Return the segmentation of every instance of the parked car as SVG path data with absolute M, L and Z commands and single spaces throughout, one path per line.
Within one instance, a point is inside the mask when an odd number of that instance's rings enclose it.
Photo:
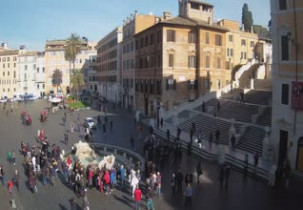
M 96 128 L 96 124 L 93 118 L 91 117 L 87 117 L 84 122 L 83 126 L 87 128 L 87 127 L 91 129 L 95 129 Z

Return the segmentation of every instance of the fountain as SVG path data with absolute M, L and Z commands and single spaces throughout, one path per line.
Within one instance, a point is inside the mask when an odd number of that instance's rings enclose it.
M 93 151 L 89 144 L 85 142 L 79 141 L 80 142 L 74 144 L 74 147 L 76 151 L 73 155 L 73 153 L 67 155 L 63 155 L 63 159 L 67 159 L 69 155 L 71 162 L 70 167 L 78 160 L 79 160 L 82 166 L 87 167 L 88 165 L 92 165 L 94 167 L 99 167 L 101 170 L 106 165 L 106 169 L 111 170 L 114 165 L 115 161 L 115 156 L 113 155 L 104 156 L 100 156 Z

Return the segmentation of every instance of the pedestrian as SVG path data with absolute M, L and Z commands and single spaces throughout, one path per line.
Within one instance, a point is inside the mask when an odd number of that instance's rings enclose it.
M 161 192 L 162 178 L 160 172 L 157 172 L 156 181 L 156 195 L 159 196 L 160 196 Z
M 228 184 L 230 173 L 230 169 L 231 169 L 230 165 L 227 165 L 225 168 L 225 188 L 227 189 L 228 188 Z
M 161 129 L 163 126 L 163 118 L 161 116 L 160 123 Z
M 218 127 L 215 132 L 216 142 L 218 145 L 220 138 L 220 131 Z
M 108 116 L 105 116 L 104 121 L 105 121 L 105 125 L 107 125 L 108 118 L 106 117 Z
M 12 163 L 12 152 L 10 150 L 7 155 L 7 159 L 10 164 Z
M 154 206 L 153 199 L 152 200 L 153 195 L 152 190 L 150 186 L 148 186 L 146 192 L 146 202 L 147 210 L 154 210 Z
M 176 191 L 176 177 L 175 173 L 172 173 L 170 181 L 173 195 L 175 195 Z
M 188 142 L 187 147 L 187 155 L 190 156 L 191 156 L 192 152 L 192 142 Z
M 177 194 L 181 196 L 182 196 L 182 189 L 183 179 L 183 175 L 181 171 L 181 170 L 180 168 L 176 176 L 177 186 L 176 184 L 177 190 Z
M 236 139 L 234 133 L 231 138 L 231 143 L 233 152 L 235 149 L 235 145 Z
M 110 171 L 106 170 L 103 178 L 104 180 L 105 190 L 106 192 L 105 193 L 107 196 L 110 192 L 110 188 L 109 190 L 110 185 L 109 187 L 110 183 L 110 177 L 109 172 Z
M 246 177 L 248 173 L 248 154 L 245 154 L 244 167 L 244 177 Z
M 112 191 L 113 191 L 116 185 L 116 178 L 117 176 L 115 168 L 112 168 L 110 175 L 111 190 Z
M 201 175 L 203 175 L 202 167 L 201 160 L 200 160 L 197 165 L 196 167 L 197 177 L 197 183 L 200 183 L 200 179 L 199 179 Z
M 192 204 L 192 200 L 193 190 L 191 184 L 187 184 L 186 188 L 185 189 L 185 206 L 186 210 L 187 208 L 191 208 Z
M 110 124 L 110 131 L 113 131 L 113 121 L 111 119 Z
M 135 209 L 138 210 L 140 209 L 140 203 L 142 198 L 142 194 L 141 189 L 140 191 L 138 184 L 134 192 L 135 205 Z
M 103 123 L 103 127 L 102 125 L 103 130 L 103 134 L 106 135 L 106 123 Z
M 87 191 L 85 188 L 84 192 L 85 191 L 83 198 L 83 210 L 90 210 L 89 205 L 88 196 L 87 198 L 86 191 Z
M 13 178 L 13 182 L 19 192 L 19 187 L 20 179 L 19 174 L 16 168 Z
M 177 130 L 177 138 L 180 139 L 181 131 L 181 129 L 178 125 Z
M 168 142 L 170 139 L 170 130 L 168 128 L 166 132 L 167 140 Z
M 217 104 L 217 112 L 220 113 L 221 105 L 220 101 L 218 99 Z
M 254 162 L 255 174 L 257 174 L 258 165 L 259 157 L 258 153 L 256 152 L 255 151 L 254 158 Z
M 193 182 L 193 176 L 191 172 L 189 171 L 187 171 L 187 172 L 184 179 L 186 187 L 188 184 L 192 184 Z
M 206 109 L 205 102 L 203 101 L 201 106 L 202 108 L 202 112 L 205 112 L 206 111 L 205 107 Z
M 68 133 L 66 132 L 65 131 L 64 136 L 65 144 L 68 144 Z
M 12 192 L 13 186 L 14 185 L 12 180 L 9 180 L 8 183 L 8 189 L 10 196 L 12 196 Z
M 221 165 L 219 175 L 220 187 L 221 191 L 223 188 L 224 180 L 225 176 L 225 172 L 223 167 Z
M 121 185 L 122 190 L 123 189 L 125 184 L 126 171 L 125 170 L 123 165 L 121 165 L 120 169 L 120 173 Z
M 4 169 L 2 165 L 0 167 L 0 181 L 1 181 L 4 186 L 5 184 L 5 178 Z

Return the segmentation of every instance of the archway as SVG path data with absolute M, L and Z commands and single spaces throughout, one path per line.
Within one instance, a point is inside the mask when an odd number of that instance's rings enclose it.
M 296 166 L 297 170 L 298 170 L 303 172 L 303 136 L 299 138 L 298 142 L 297 157 L 297 168 Z

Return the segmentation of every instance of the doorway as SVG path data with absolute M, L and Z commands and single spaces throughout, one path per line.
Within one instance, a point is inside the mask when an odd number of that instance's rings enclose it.
M 283 130 L 280 130 L 280 135 L 279 152 L 279 166 L 281 166 L 285 158 L 287 158 L 287 154 L 288 132 Z
M 299 138 L 298 142 L 297 157 L 297 170 L 298 170 L 302 172 L 303 172 L 303 136 Z

